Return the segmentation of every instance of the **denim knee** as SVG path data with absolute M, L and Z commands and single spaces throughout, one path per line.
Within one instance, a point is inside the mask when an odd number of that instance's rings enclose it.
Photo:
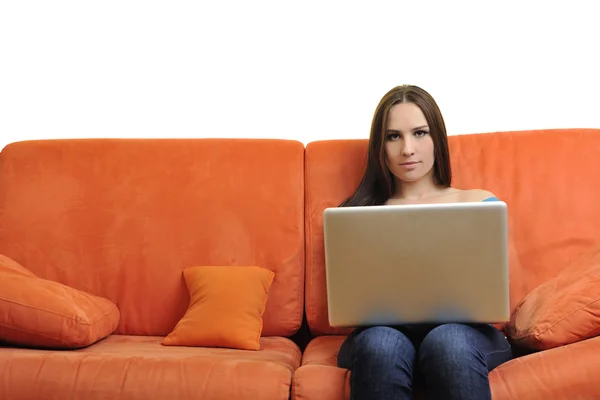
M 419 364 L 424 368 L 432 367 L 435 368 L 469 368 L 475 365 L 486 366 L 486 361 L 485 357 L 474 345 L 468 332 L 469 327 L 464 325 L 456 324 L 446 324 L 437 327 L 427 334 L 423 340 L 419 349 Z
M 372 368 L 380 368 L 387 369 L 395 366 L 399 363 L 407 363 L 412 366 L 416 357 L 416 350 L 410 340 L 403 334 L 394 328 L 382 326 L 376 326 L 367 329 L 360 333 L 356 339 L 354 351 L 354 362 L 368 365 Z
M 351 352 L 351 376 L 350 380 L 351 388 L 351 399 L 385 400 L 390 399 L 407 399 L 411 397 L 413 368 L 416 357 L 416 349 L 410 340 L 401 332 L 393 328 L 381 326 L 367 328 L 358 334 L 354 339 Z
M 491 396 L 489 385 L 487 356 L 496 353 L 505 353 L 510 350 L 499 341 L 495 341 L 491 329 L 488 331 L 461 324 L 447 324 L 435 328 L 427 334 L 423 340 L 419 349 L 419 373 L 423 376 L 430 398 L 465 399 L 490 400 Z

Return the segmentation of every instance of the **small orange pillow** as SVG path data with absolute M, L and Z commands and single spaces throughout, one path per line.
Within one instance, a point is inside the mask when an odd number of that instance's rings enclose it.
M 266 268 L 248 266 L 201 266 L 184 269 L 183 273 L 190 297 L 190 303 L 185 314 L 172 331 L 161 343 L 167 346 L 186 346 L 219 347 L 249 350 L 259 350 L 263 324 L 262 318 L 265 310 L 268 293 L 274 278 L 274 273 Z
M 85 347 L 111 334 L 116 328 L 120 319 L 120 314 L 116 305 L 106 299 L 92 295 L 56 282 L 40 278 L 7 257 L 0 255 L 0 340 L 11 345 L 36 348 L 68 349 Z
M 515 309 L 505 329 L 507 336 L 517 345 L 527 349 L 544 350 L 576 342 L 600 335 L 600 243 L 567 266 L 561 274 L 531 291 Z

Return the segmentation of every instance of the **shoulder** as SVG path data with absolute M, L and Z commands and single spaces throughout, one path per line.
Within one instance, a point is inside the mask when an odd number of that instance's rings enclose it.
M 470 190 L 463 190 L 461 193 L 461 200 L 467 202 L 480 202 L 490 198 L 498 198 L 495 194 L 489 191 L 480 189 L 472 189 Z

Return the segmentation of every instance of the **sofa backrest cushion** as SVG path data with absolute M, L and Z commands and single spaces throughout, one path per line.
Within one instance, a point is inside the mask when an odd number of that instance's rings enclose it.
M 454 186 L 460 188 L 481 188 L 491 191 L 508 204 L 510 237 L 516 254 L 511 260 L 511 305 L 523 298 L 525 294 L 547 280 L 555 276 L 576 257 L 590 248 L 600 235 L 600 209 L 597 205 L 596 193 L 600 187 L 600 158 L 597 151 L 600 147 L 600 130 L 588 129 L 558 129 L 531 131 L 506 132 L 453 136 L 449 136 Z M 344 333 L 348 330 L 330 328 L 328 321 L 323 241 L 322 212 L 327 207 L 334 207 L 353 192 L 361 177 L 366 161 L 367 140 L 334 140 L 309 143 L 306 153 L 306 312 L 309 325 L 314 334 Z
M 6 146 L 0 155 L 0 251 L 37 275 L 109 299 L 118 306 L 122 317 L 116 333 L 138 335 L 168 335 L 185 312 L 190 300 L 181 271 L 188 267 L 206 265 L 253 265 L 270 269 L 275 273 L 265 312 L 263 335 L 293 335 L 302 323 L 304 284 L 304 145 L 295 141 L 260 139 L 64 139 L 18 142 Z

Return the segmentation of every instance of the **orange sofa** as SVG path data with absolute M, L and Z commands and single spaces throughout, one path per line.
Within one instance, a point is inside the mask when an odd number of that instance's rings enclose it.
M 65 332 L 70 315 L 54 327 L 69 349 L 42 349 L 11 345 L 0 349 L 0 400 L 82 399 L 89 400 L 163 399 L 170 400 L 207 399 L 288 399 L 293 372 L 301 363 L 301 350 L 290 338 L 300 327 L 303 319 L 304 263 L 304 145 L 290 141 L 212 140 L 94 140 L 25 141 L 6 145 L 0 156 L 0 252 L 41 278 L 52 280 L 111 301 L 120 311 L 118 326 L 105 338 L 78 325 Z M 161 343 L 184 315 L 190 298 L 181 271 L 195 265 L 254 265 L 275 272 L 265 309 L 260 351 L 194 346 L 165 346 Z M 100 339 L 86 347 L 71 348 L 83 341 L 68 334 L 76 330 Z M 49 317 L 33 315 L 41 321 L 28 329 L 48 334 Z M 29 310 L 7 310 L 14 313 L 10 323 Z M 39 343 L 42 338 L 28 335 L 23 342 Z M 98 299 L 82 299 L 80 308 Z M 85 319 L 97 329 L 96 320 L 101 317 Z M 72 318 L 87 318 L 78 309 Z M 6 332 L 0 327 L 0 341 Z
M 349 399 L 349 371 L 336 367 L 337 352 L 347 330 L 332 329 L 328 324 L 321 221 L 323 208 L 336 205 L 353 190 L 364 167 L 366 140 L 319 141 L 307 144 L 289 140 L 243 139 L 72 139 L 17 142 L 5 147 L 0 156 L 0 343 L 0 399 L 22 400 L 45 399 Z M 511 303 L 515 316 L 505 328 L 522 354 L 490 373 L 493 399 L 586 399 L 599 397 L 596 381 L 600 376 L 600 315 L 589 296 L 600 297 L 600 286 L 589 290 L 598 274 L 599 256 L 579 256 L 600 243 L 600 212 L 595 195 L 600 184 L 600 130 L 577 129 L 494 133 L 449 137 L 455 187 L 484 187 L 508 203 L 511 232 Z M 206 336 L 191 345 L 166 345 L 167 339 L 182 323 L 192 306 L 193 288 L 184 272 L 192 266 L 253 266 L 273 272 L 272 279 L 247 302 L 265 300 L 264 309 L 257 305 L 239 330 L 251 333 L 259 329 L 258 349 L 206 345 Z M 191 330 L 214 332 L 213 342 L 223 343 L 237 332 L 223 307 L 232 305 L 221 297 L 224 291 L 237 300 L 244 299 L 243 281 L 228 289 L 229 275 L 211 295 L 221 302 Z

